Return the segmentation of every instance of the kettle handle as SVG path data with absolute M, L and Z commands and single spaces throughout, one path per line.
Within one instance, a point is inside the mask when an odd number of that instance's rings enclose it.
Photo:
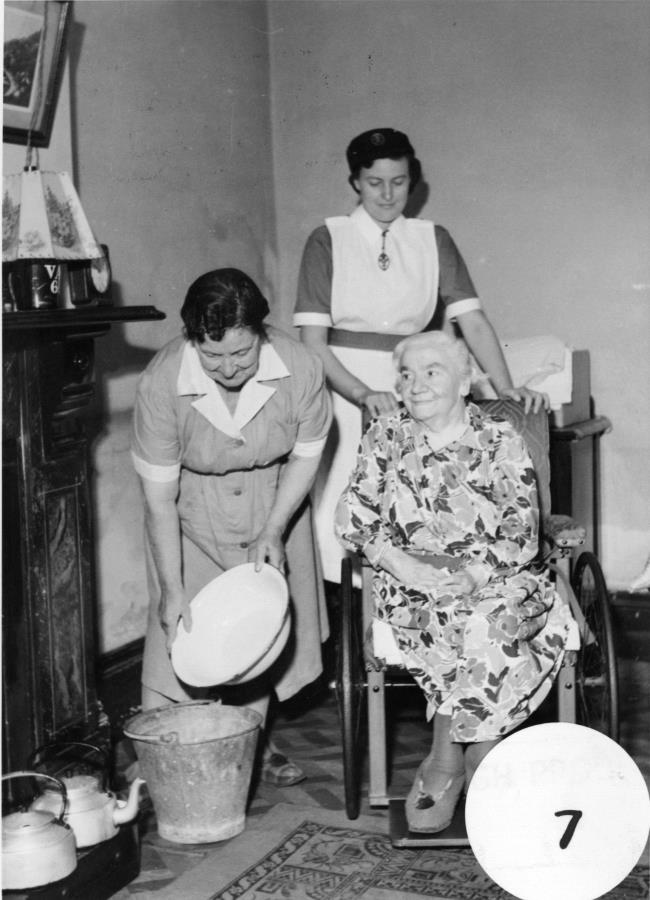
M 45 778 L 55 783 L 61 794 L 62 800 L 62 808 L 58 818 L 62 823 L 67 804 L 67 791 L 64 783 L 53 776 L 34 771 L 17 771 L 12 773 L 2 776 L 2 782 L 13 778 L 24 777 Z
M 40 762 L 49 757 L 55 757 L 55 750 L 70 747 L 77 747 L 92 751 L 100 757 L 101 763 L 95 765 L 101 769 L 101 789 L 106 790 L 108 786 L 108 755 L 103 749 L 93 744 L 87 742 L 71 741 L 55 741 L 42 745 L 32 752 L 27 761 L 27 766 L 33 770 Z

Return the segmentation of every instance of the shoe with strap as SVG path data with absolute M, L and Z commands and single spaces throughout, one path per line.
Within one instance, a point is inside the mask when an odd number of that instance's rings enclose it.
M 465 774 L 446 773 L 429 769 L 426 759 L 419 767 L 412 787 L 405 801 L 405 812 L 409 830 L 418 833 L 435 833 L 445 830 L 451 823 L 465 784 Z M 433 787 L 434 782 L 439 786 Z

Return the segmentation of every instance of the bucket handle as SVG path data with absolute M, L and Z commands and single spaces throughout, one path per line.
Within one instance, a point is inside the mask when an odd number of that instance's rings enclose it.
M 150 743 L 170 745 L 175 743 L 179 743 L 179 734 L 175 731 L 168 732 L 164 734 L 155 735 L 151 735 L 135 733 L 128 731 L 128 721 L 122 729 L 123 735 L 133 740 Z M 215 701 L 204 699 L 189 701 L 183 701 L 173 706 L 184 706 L 182 707 L 214 705 L 214 703 L 221 703 L 221 700 Z M 157 708 L 167 710 L 168 706 Z M 154 712 L 157 710 L 151 710 L 147 712 Z
M 158 735 L 145 735 L 132 733 L 125 729 L 123 729 L 123 734 L 127 737 L 133 740 L 149 743 L 171 745 L 179 742 L 179 733 L 174 731 Z
M 63 823 L 67 804 L 67 791 L 64 783 L 56 777 L 43 773 L 35 771 L 17 771 L 2 776 L 2 782 L 13 778 L 24 777 L 45 778 L 55 783 L 61 795 L 62 803 L 62 809 L 56 819 Z
M 108 780 L 107 776 L 108 766 L 108 757 L 105 750 L 93 744 L 87 742 L 75 741 L 54 741 L 43 745 L 32 752 L 27 761 L 28 768 L 37 770 L 39 765 L 43 765 L 44 761 L 51 759 L 56 759 L 56 751 L 66 748 L 82 748 L 93 751 L 101 760 L 101 764 L 93 763 L 94 768 L 101 770 L 101 786 L 102 790 L 106 790 L 108 786 Z M 83 761 L 80 758 L 76 761 Z

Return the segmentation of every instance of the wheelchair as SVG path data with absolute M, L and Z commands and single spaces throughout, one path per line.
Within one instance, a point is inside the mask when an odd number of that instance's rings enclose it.
M 389 807 L 391 841 L 397 847 L 468 846 L 462 802 L 448 830 L 432 835 L 409 833 L 401 798 L 390 797 L 388 787 L 388 748 L 386 721 L 386 694 L 393 689 L 418 686 L 399 662 L 400 655 L 391 633 L 387 652 L 385 645 L 390 626 L 373 618 L 372 567 L 360 558 L 346 557 L 342 560 L 339 628 L 334 686 L 342 733 L 345 806 L 348 819 L 357 819 L 360 810 L 361 778 L 366 745 L 368 749 L 368 800 L 370 807 Z M 548 415 L 544 410 L 525 414 L 521 405 L 511 400 L 481 400 L 478 405 L 489 414 L 507 418 L 525 439 L 536 473 L 540 506 L 540 548 L 554 578 L 558 592 L 568 600 L 574 621 L 563 663 L 556 679 L 557 719 L 594 728 L 617 742 L 619 734 L 617 659 L 607 586 L 596 554 L 580 550 L 585 540 L 585 528 L 566 517 L 550 514 L 550 472 Z M 381 653 L 371 640 L 373 663 L 368 660 L 366 634 L 376 635 L 384 630 Z

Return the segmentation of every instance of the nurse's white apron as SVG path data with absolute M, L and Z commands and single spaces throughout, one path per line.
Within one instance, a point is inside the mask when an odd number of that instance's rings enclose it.
M 349 371 L 374 390 L 394 392 L 395 375 L 392 363 L 392 349 L 401 338 L 422 331 L 433 318 L 437 302 L 439 275 L 439 262 L 433 222 L 400 217 L 391 226 L 384 245 L 390 259 L 389 269 L 381 270 L 377 262 L 382 245 L 382 230 L 360 206 L 352 215 L 327 219 L 326 223 L 332 239 L 332 265 L 333 269 L 331 314 L 334 327 L 349 333 L 349 343 L 361 346 L 340 346 L 335 343 L 336 332 L 330 343 L 331 350 Z M 332 391 L 334 420 L 312 492 L 315 530 L 324 579 L 339 583 L 341 562 L 346 553 L 334 534 L 334 516 L 337 503 L 348 482 L 356 461 L 361 434 L 362 413 L 360 408 Z M 376 348 L 372 347 L 372 332 L 376 333 Z

